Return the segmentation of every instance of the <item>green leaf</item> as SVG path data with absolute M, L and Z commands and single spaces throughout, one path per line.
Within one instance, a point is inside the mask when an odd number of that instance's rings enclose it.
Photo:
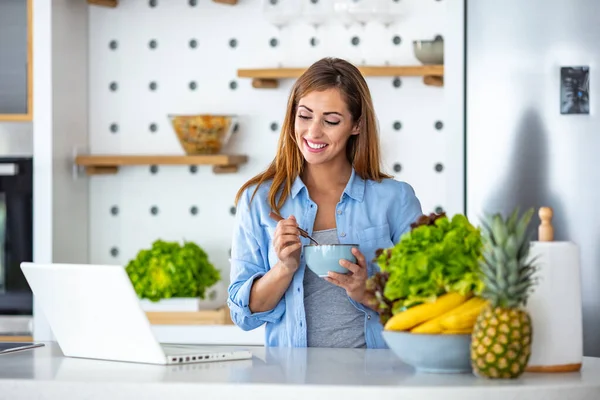
M 462 293 L 475 292 L 479 293 L 484 289 L 478 264 L 482 259 L 482 236 L 480 230 L 474 227 L 464 215 L 458 214 L 451 219 L 445 216 L 437 219 L 430 225 L 421 225 L 403 235 L 396 245 L 381 252 L 375 260 L 382 271 L 390 275 L 383 290 L 384 299 L 379 301 L 394 304 L 392 312 L 424 302 L 433 301 L 439 296 L 449 291 L 458 291 Z
M 156 240 L 149 249 L 141 249 L 135 258 L 129 261 L 125 269 L 134 287 L 136 294 L 141 298 L 145 298 L 154 301 L 175 297 L 197 297 L 204 299 L 207 290 L 221 279 L 220 273 L 209 260 L 205 251 L 195 243 L 186 241 L 182 244 L 160 240 Z

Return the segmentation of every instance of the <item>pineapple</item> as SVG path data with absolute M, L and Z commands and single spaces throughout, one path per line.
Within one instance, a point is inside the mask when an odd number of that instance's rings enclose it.
M 487 215 L 482 224 L 483 258 L 480 264 L 481 277 L 485 287 L 480 296 L 490 301 L 478 316 L 472 333 L 471 352 L 471 362 L 475 375 L 483 377 L 507 379 L 516 378 L 523 373 L 528 363 L 531 352 L 532 326 L 530 316 L 523 307 L 535 283 L 533 278 L 536 268 L 529 259 L 530 239 L 528 228 L 534 210 L 530 209 L 519 218 L 517 208 L 505 221 L 500 214 Z

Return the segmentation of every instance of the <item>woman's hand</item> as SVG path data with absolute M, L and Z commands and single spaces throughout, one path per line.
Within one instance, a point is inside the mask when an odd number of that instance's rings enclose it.
M 330 271 L 325 279 L 329 282 L 345 289 L 348 296 L 359 303 L 364 303 L 367 301 L 366 290 L 366 282 L 368 278 L 368 274 L 367 267 L 364 255 L 356 248 L 352 248 L 352 252 L 357 260 L 356 264 L 344 259 L 340 259 L 340 265 L 349 270 L 349 274 L 342 274 Z
M 273 244 L 275 252 L 282 265 L 290 272 L 295 272 L 298 268 L 300 264 L 300 257 L 302 245 L 299 234 L 297 221 L 293 215 L 289 216 L 289 217 L 278 222 L 274 233 Z

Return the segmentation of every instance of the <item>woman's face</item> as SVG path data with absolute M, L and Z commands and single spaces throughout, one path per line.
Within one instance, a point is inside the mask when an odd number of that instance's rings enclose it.
M 351 135 L 359 134 L 354 122 L 346 104 L 338 89 L 333 88 L 323 91 L 313 91 L 300 99 L 295 116 L 295 134 L 298 145 L 306 161 L 310 164 L 320 164 L 329 163 L 346 157 L 346 144 Z

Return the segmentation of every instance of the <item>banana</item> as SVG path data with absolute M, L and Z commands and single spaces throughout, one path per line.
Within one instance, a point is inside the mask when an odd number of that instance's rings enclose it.
M 487 302 L 481 302 L 483 303 L 474 306 L 474 307 L 466 309 L 459 313 L 454 313 L 443 318 L 439 322 L 443 330 L 459 330 L 472 329 L 475 323 L 478 316 L 482 310 L 485 306 Z
M 402 331 L 407 331 L 424 322 L 440 316 L 466 302 L 469 297 L 454 292 L 448 293 L 438 297 L 436 301 L 432 303 L 425 303 L 412 307 L 405 311 L 396 314 L 388 320 L 384 327 L 385 330 Z
M 461 315 L 473 309 L 481 310 L 481 307 L 486 304 L 486 301 L 478 297 L 474 297 L 443 314 L 427 321 L 411 329 L 411 333 L 430 333 L 428 334 L 443 333 L 443 329 L 457 329 L 453 327 L 446 328 L 441 322 L 456 315 Z
M 473 330 L 469 329 L 464 329 L 466 330 L 445 330 L 440 333 L 444 334 L 471 334 Z

